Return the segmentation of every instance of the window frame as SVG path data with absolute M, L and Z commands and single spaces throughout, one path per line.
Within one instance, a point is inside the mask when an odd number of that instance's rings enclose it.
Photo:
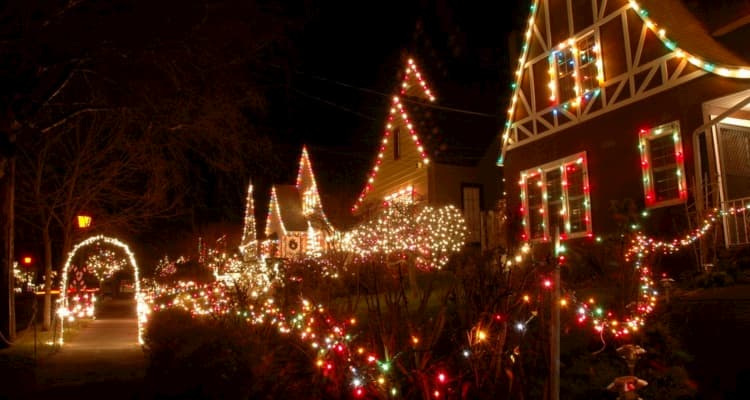
M 598 93 L 602 86 L 603 78 L 603 66 L 600 41 L 597 33 L 593 28 L 579 35 L 561 43 L 549 52 L 548 60 L 550 81 L 549 83 L 550 93 L 550 101 L 556 104 L 561 104 L 566 105 L 571 104 L 574 106 L 578 106 L 583 98 L 587 99 L 591 93 Z M 574 80 L 574 96 L 570 98 L 562 99 L 560 91 L 559 69 L 558 64 L 557 57 L 560 52 L 570 52 L 574 61 L 571 75 Z M 586 67 L 593 64 L 596 73 L 594 77 L 596 83 L 594 87 L 584 91 L 581 72 Z M 594 60 L 585 64 L 581 63 L 581 53 L 589 51 L 593 54 Z M 578 44 L 591 37 L 593 40 L 593 46 L 582 51 L 578 48 Z
M 687 201 L 687 188 L 681 132 L 679 121 L 674 121 L 647 129 L 641 129 L 639 133 L 639 148 L 641 159 L 641 169 L 644 193 L 645 204 L 647 208 L 656 208 L 674 205 L 681 204 Z M 673 145 L 675 159 L 674 166 L 677 177 L 677 188 L 678 192 L 677 197 L 658 201 L 656 199 L 656 191 L 654 173 L 650 143 L 654 140 L 664 138 L 667 131 L 671 131 L 674 147 Z
M 521 171 L 519 184 L 521 189 L 523 237 L 523 241 L 540 242 L 547 242 L 551 240 L 554 232 L 550 232 L 549 207 L 547 176 L 548 172 L 558 170 L 560 171 L 560 186 L 561 199 L 559 203 L 563 217 L 560 235 L 562 240 L 589 237 L 593 237 L 591 213 L 590 189 L 588 175 L 588 164 L 585 150 L 584 151 L 532 168 Z M 567 166 L 572 164 L 581 165 L 582 175 L 582 191 L 584 210 L 584 220 L 585 230 L 571 232 L 570 195 L 569 191 Z M 529 205 L 528 184 L 529 180 L 540 181 L 541 193 L 543 237 L 532 237 L 531 213 L 538 210 L 531 210 Z M 582 195 L 577 195 L 573 198 L 578 198 Z

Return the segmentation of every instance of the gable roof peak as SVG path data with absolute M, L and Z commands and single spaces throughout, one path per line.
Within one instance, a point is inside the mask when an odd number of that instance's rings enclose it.
M 432 93 L 426 82 L 416 65 L 413 59 L 409 58 L 407 62 L 407 66 L 405 70 L 405 74 L 401 84 L 400 95 L 405 96 L 416 97 L 428 100 L 432 102 L 435 101 L 435 97 Z

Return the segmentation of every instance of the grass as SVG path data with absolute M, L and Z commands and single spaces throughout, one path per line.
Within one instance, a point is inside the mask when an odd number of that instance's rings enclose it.
M 53 344 L 53 338 L 56 338 L 56 333 L 51 329 L 43 332 L 38 325 L 35 334 L 33 326 L 18 333 L 16 339 L 11 346 L 0 350 L 0 374 L 6 382 L 13 382 L 13 385 L 0 385 L 0 399 L 9 399 L 22 398 L 35 390 L 37 379 L 36 365 L 38 361 L 51 356 L 60 350 L 60 346 Z M 64 337 L 65 341 L 70 341 L 87 325 L 89 321 L 79 321 L 81 322 L 66 325 Z

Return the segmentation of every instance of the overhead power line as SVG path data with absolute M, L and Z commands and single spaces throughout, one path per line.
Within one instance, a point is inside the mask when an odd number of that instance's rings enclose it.
M 376 95 L 390 99 L 394 95 L 359 86 L 333 79 L 295 69 L 292 71 L 300 75 L 304 75 L 317 80 L 360 91 L 363 92 Z M 415 104 L 418 104 L 424 107 L 465 114 L 496 119 L 498 115 L 452 107 L 442 106 L 436 104 L 419 102 L 408 98 L 404 98 L 403 101 Z M 279 65 L 273 65 L 274 67 L 281 68 Z M 355 113 L 357 111 L 348 110 Z
M 372 121 L 376 121 L 377 119 L 373 117 L 363 114 L 333 102 L 310 94 L 295 88 L 293 88 L 293 91 L 303 96 L 320 102 L 360 117 Z

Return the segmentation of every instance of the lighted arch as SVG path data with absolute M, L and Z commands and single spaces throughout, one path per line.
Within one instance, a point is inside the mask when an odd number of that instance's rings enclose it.
M 59 316 L 61 317 L 59 343 L 63 344 L 64 323 L 65 321 L 64 314 L 68 309 L 68 298 L 67 294 L 68 286 L 68 278 L 71 261 L 78 251 L 82 248 L 97 242 L 103 242 L 121 248 L 127 255 L 129 261 L 134 271 L 135 291 L 135 297 L 137 305 L 138 333 L 138 342 L 142 344 L 142 335 L 147 316 L 147 308 L 140 287 L 139 269 L 133 253 L 130 249 L 128 245 L 117 239 L 101 235 L 97 235 L 84 240 L 76 245 L 69 253 L 62 272 L 61 291 L 61 295 L 57 302 L 61 304 L 57 310 Z

